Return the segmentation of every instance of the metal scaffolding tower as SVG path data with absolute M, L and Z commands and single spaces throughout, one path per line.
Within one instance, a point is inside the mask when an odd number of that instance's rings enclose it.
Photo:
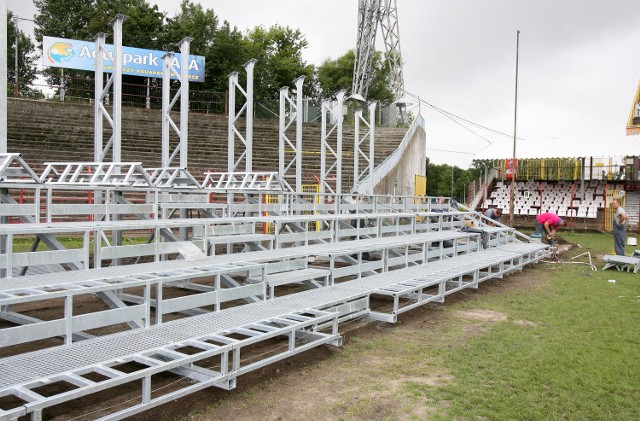
M 121 126 L 122 66 L 123 59 L 122 50 L 122 25 L 126 17 L 118 14 L 111 23 L 113 27 L 114 37 L 113 72 L 103 87 L 104 58 L 109 54 L 105 46 L 106 35 L 100 32 L 96 37 L 95 92 L 94 150 L 94 162 L 103 162 L 111 148 L 112 154 L 112 162 L 121 162 Z M 112 134 L 106 146 L 103 143 L 103 117 L 112 128 Z M 105 103 L 108 99 L 109 91 L 113 86 L 113 116 L 111 117 L 105 107 Z
M 162 168 L 170 167 L 175 157 L 179 155 L 179 164 L 181 168 L 186 168 L 188 163 L 188 145 L 189 81 L 188 73 L 190 44 L 191 38 L 186 37 L 179 43 L 181 58 L 179 72 L 174 65 L 178 64 L 173 53 L 167 53 L 163 58 L 162 119 Z M 171 117 L 170 113 L 179 98 L 180 100 L 180 123 L 178 127 Z M 171 98 L 171 76 L 173 72 L 180 83 L 180 89 Z M 170 135 L 172 129 L 179 137 L 179 144 L 172 152 L 170 148 Z
M 339 196 L 342 192 L 342 146 L 343 124 L 343 109 L 345 90 L 341 90 L 336 95 L 336 100 L 332 107 L 331 101 L 325 100 L 322 104 L 321 131 L 321 163 L 320 186 L 320 193 L 332 193 Z M 327 120 L 328 116 L 334 123 L 330 125 Z
M 301 76 L 294 81 L 296 88 L 296 93 L 295 102 L 289 95 L 289 87 L 286 86 L 280 89 L 279 135 L 279 179 L 288 185 L 287 176 L 295 176 L 295 191 L 298 193 L 302 192 L 302 133 L 303 111 L 303 101 L 302 90 L 305 77 Z M 296 122 L 295 131 L 295 144 L 287 135 L 287 130 Z M 291 173 L 295 170 L 295 174 Z
M 366 98 L 372 75 L 372 63 L 375 50 L 375 40 L 379 24 L 381 30 L 387 56 L 391 71 L 391 82 L 396 101 L 404 98 L 404 84 L 398 20 L 396 0 L 359 0 L 358 33 L 352 91 L 352 95 L 359 95 L 362 99 Z
M 238 72 L 234 72 L 229 75 L 229 96 L 228 141 L 228 172 L 241 171 L 252 172 L 252 164 L 253 150 L 252 146 L 253 140 L 253 82 L 254 67 L 257 60 L 253 59 L 245 63 L 244 67 L 247 75 L 246 80 L 247 85 L 245 90 L 239 83 L 239 76 Z M 245 102 L 240 109 L 236 113 L 236 91 L 239 91 L 241 95 L 245 98 Z M 243 114 L 245 117 L 245 132 L 243 136 L 236 124 Z M 235 141 L 236 137 L 244 148 L 240 153 L 239 157 L 236 157 L 235 150 Z M 244 160 L 245 168 L 240 167 Z
M 368 120 L 364 118 L 362 109 L 357 110 L 355 114 L 354 143 L 354 150 L 353 191 L 358 190 L 358 186 L 368 177 L 369 182 L 368 193 L 372 195 L 374 190 L 373 177 L 375 149 L 375 117 L 376 101 L 368 106 L 369 114 Z M 365 132 L 361 137 L 360 130 L 361 125 L 365 127 Z

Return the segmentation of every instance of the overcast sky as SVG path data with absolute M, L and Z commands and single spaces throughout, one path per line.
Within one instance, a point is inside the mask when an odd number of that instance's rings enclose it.
M 552 148 L 565 137 L 582 137 L 607 139 L 624 136 L 626 123 L 640 76 L 640 15 L 637 1 L 627 0 L 459 0 L 453 1 L 397 0 L 406 90 L 445 110 L 491 128 L 513 134 L 516 30 L 521 30 L 518 116 L 518 137 L 524 138 L 523 142 L 537 142 L 540 148 Z M 259 25 L 269 26 L 276 23 L 301 29 L 310 43 L 304 58 L 318 66 L 326 57 L 336 58 L 355 46 L 358 2 L 354 0 L 325 0 L 321 1 L 293 0 L 201 0 L 203 6 L 213 9 L 218 16 L 243 30 Z M 428 155 L 433 162 L 467 166 L 473 156 L 468 154 L 432 151 L 436 149 L 474 153 L 485 147 L 487 142 L 425 106 L 421 110 L 427 121 Z M 22 17 L 31 18 L 36 11 L 30 0 L 8 0 L 8 8 Z M 179 6 L 175 0 L 152 1 L 169 15 L 174 15 Z M 510 139 L 477 129 L 472 129 L 489 140 L 512 143 Z M 28 31 L 28 22 L 22 22 L 20 27 Z

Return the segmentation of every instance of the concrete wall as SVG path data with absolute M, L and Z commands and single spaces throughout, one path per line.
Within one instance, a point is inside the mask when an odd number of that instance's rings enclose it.
M 413 196 L 415 193 L 415 175 L 420 175 L 424 176 L 426 172 L 426 133 L 422 127 L 418 127 L 415 131 L 406 150 L 401 158 L 399 163 L 385 178 L 385 179 L 374 188 L 374 192 L 379 195 L 392 194 L 403 196 Z

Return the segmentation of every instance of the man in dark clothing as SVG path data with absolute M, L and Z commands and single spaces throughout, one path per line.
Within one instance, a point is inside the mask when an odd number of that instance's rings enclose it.
M 502 214 L 502 210 L 498 208 L 490 208 L 485 211 L 484 216 L 496 222 L 499 222 Z M 496 224 L 489 222 L 490 225 L 494 226 Z
M 616 211 L 613 221 L 613 226 L 614 246 L 616 255 L 625 255 L 626 229 L 626 223 L 628 220 L 626 213 L 619 200 L 614 199 L 611 205 Z

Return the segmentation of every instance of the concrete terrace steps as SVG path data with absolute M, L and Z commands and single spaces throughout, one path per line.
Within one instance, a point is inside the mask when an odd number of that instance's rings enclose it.
M 8 115 L 9 151 L 22 153 L 26 161 L 35 168 L 39 168 L 44 161 L 93 161 L 93 129 L 94 111 L 92 106 L 86 104 L 62 103 L 13 99 L 9 99 Z M 227 119 L 224 115 L 191 113 L 189 121 L 189 169 L 198 175 L 207 170 L 227 171 Z M 149 110 L 138 108 L 123 108 L 122 153 L 123 161 L 142 161 L 145 166 L 152 167 L 159 166 L 161 145 L 161 110 Z M 278 120 L 254 120 L 254 171 L 276 171 L 278 159 Z M 321 128 L 319 124 L 313 123 L 303 125 L 303 173 L 320 175 Z M 407 130 L 401 128 L 376 128 L 376 166 L 397 148 Z M 345 125 L 343 131 L 343 174 L 352 174 L 354 127 Z M 172 134 L 172 146 L 178 142 Z M 177 113 L 173 117 L 176 122 L 180 119 Z M 237 126 L 242 127 L 244 122 L 240 119 Z M 105 143 L 109 136 L 105 130 Z M 290 139 L 295 138 L 294 134 L 290 132 Z

